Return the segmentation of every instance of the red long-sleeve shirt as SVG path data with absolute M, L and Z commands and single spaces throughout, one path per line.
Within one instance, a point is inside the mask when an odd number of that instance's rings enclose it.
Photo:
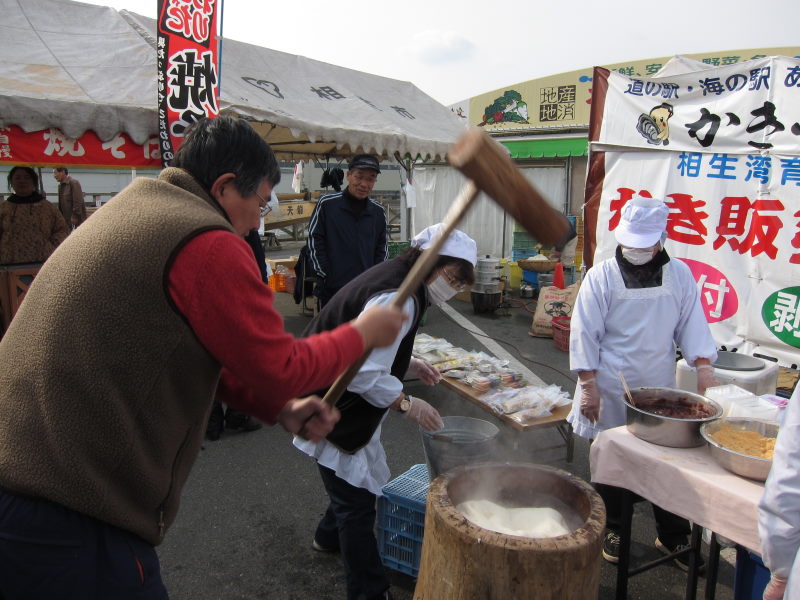
M 282 315 L 273 308 L 273 293 L 262 281 L 251 250 L 241 238 L 230 232 L 215 230 L 198 235 L 179 251 L 168 275 L 168 290 L 177 307 L 185 317 L 199 340 L 224 367 L 216 398 L 267 423 L 274 423 L 278 413 L 290 398 L 302 396 L 332 383 L 336 377 L 360 357 L 364 350 L 362 338 L 355 328 L 347 324 L 332 331 L 302 339 L 296 338 L 285 331 Z

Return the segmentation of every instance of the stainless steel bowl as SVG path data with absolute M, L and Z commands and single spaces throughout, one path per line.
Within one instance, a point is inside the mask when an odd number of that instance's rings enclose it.
M 766 437 L 776 438 L 779 430 L 778 424 L 770 421 L 755 419 L 729 417 L 702 425 L 700 432 L 709 447 L 710 453 L 721 466 L 741 476 L 760 481 L 766 481 L 772 465 L 772 460 L 760 458 L 737 452 L 720 444 L 710 437 L 717 432 L 723 424 L 742 430 L 755 431 Z
M 704 396 L 677 389 L 656 387 L 631 388 L 634 405 L 628 401 L 627 395 L 622 397 L 626 405 L 627 428 L 633 435 L 651 443 L 669 447 L 686 448 L 703 446 L 705 442 L 700 434 L 700 428 L 704 423 L 712 421 L 722 416 L 723 411 L 720 405 Z M 647 411 L 648 407 L 663 403 L 676 406 L 698 404 L 703 406 L 710 416 L 703 418 L 695 418 L 685 419 L 658 415 Z

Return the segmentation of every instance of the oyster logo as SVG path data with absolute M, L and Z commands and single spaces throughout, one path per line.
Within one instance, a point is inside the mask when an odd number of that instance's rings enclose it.
M 649 114 L 640 114 L 637 124 L 636 130 L 646 139 L 647 143 L 654 145 L 662 145 L 667 146 L 669 143 L 669 128 L 668 124 L 669 120 L 673 115 L 673 107 L 668 103 L 663 103 L 652 108 Z
M 738 310 L 738 296 L 729 279 L 723 273 L 712 266 L 702 262 L 690 259 L 680 258 L 690 269 L 698 287 L 698 291 L 705 316 L 709 323 L 719 322 L 732 317 Z
M 800 348 L 800 286 L 795 286 L 782 289 L 774 293 L 767 298 L 762 307 L 762 318 L 765 325 L 778 339 L 791 346 Z

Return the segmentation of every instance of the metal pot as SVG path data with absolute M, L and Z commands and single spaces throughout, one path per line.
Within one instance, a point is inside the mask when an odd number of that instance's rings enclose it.
M 532 285 L 526 284 L 522 284 L 520 287 L 520 296 L 523 298 L 533 298 L 535 289 Z
M 708 442 L 710 453 L 720 465 L 738 475 L 760 481 L 766 481 L 772 465 L 772 460 L 752 456 L 738 452 L 730 448 L 723 446 L 713 439 L 712 435 L 717 432 L 722 425 L 726 424 L 736 429 L 747 431 L 755 431 L 766 437 L 776 438 L 779 430 L 779 425 L 776 423 L 757 419 L 739 418 L 724 418 L 711 423 L 707 423 L 702 426 L 700 432 L 703 438 Z
M 628 401 L 627 396 L 622 396 L 626 406 L 627 428 L 633 435 L 651 443 L 663 446 L 682 448 L 698 447 L 704 445 L 705 441 L 700 434 L 700 428 L 703 423 L 712 421 L 722 416 L 723 410 L 719 404 L 703 396 L 678 389 L 654 387 L 643 387 L 631 389 L 634 405 Z M 702 418 L 679 418 L 654 414 L 646 410 L 657 404 L 677 406 L 698 406 L 710 415 Z

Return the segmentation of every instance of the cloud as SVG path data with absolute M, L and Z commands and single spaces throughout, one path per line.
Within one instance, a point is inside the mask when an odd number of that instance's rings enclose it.
M 399 55 L 406 57 L 410 57 L 428 65 L 442 65 L 469 61 L 475 53 L 475 45 L 467 39 L 453 31 L 439 30 L 427 30 L 415 34 L 411 37 L 410 41 L 399 48 Z

